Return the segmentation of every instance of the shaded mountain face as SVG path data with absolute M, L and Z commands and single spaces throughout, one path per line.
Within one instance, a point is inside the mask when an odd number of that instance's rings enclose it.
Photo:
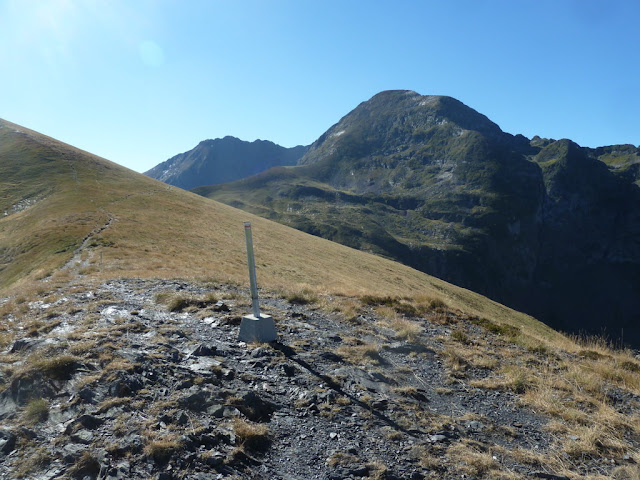
M 177 155 L 149 170 L 145 174 L 169 184 L 185 189 L 190 189 L 203 185 L 225 183 L 256 174 L 275 166 L 284 165 L 295 165 L 309 147 L 301 146 L 286 148 L 275 144 L 269 141 L 259 140 L 252 142 L 247 142 L 231 136 L 227 136 L 221 139 L 207 140 L 201 142 L 191 150 Z
M 296 167 L 278 168 L 232 184 L 200 188 L 196 192 L 346 245 L 387 256 L 530 313 L 560 329 L 609 335 L 640 346 L 640 190 L 636 182 L 640 151 L 632 145 L 586 149 L 568 140 L 552 140 L 510 135 L 482 115 L 451 97 L 423 96 L 411 91 L 386 91 L 363 103 L 334 125 L 312 145 Z

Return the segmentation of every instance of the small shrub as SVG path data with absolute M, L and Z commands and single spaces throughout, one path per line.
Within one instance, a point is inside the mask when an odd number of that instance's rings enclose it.
M 156 304 L 166 304 L 170 300 L 172 296 L 171 293 L 167 292 L 161 292 L 156 294 L 154 298 Z
M 201 297 L 193 297 L 176 295 L 166 292 L 156 293 L 155 300 L 157 304 L 165 304 L 170 312 L 181 312 L 190 307 L 204 308 L 216 304 L 218 300 L 217 296 L 212 293 L 207 294 Z
M 422 326 L 417 322 L 404 319 L 396 319 L 391 321 L 391 326 L 395 331 L 398 338 L 413 342 L 419 337 L 422 332 Z
M 516 372 L 512 377 L 508 385 L 513 392 L 519 394 L 523 394 L 530 390 L 534 389 L 536 383 L 528 375 L 523 372 Z
M 443 351 L 444 356 L 447 362 L 448 370 L 449 375 L 455 378 L 465 378 L 465 372 L 469 364 L 465 358 L 461 355 L 454 348 L 448 348 Z
M 604 358 L 605 358 L 605 356 L 596 351 L 592 350 L 581 350 L 578 354 L 582 357 L 583 357 L 590 360 L 600 360 Z
M 438 298 L 434 298 L 429 301 L 426 305 L 429 309 L 438 311 L 442 311 L 448 309 L 448 305 L 442 300 Z
M 363 305 L 370 306 L 384 306 L 393 307 L 399 303 L 398 299 L 393 298 L 389 296 L 384 297 L 378 296 L 368 295 L 364 295 L 360 300 Z
M 449 325 L 458 323 L 458 318 L 453 315 L 441 311 L 429 317 L 429 321 L 436 324 L 443 325 Z
M 366 345 L 344 346 L 339 348 L 337 352 L 340 355 L 346 360 L 355 365 L 370 364 L 382 364 L 384 361 L 380 354 L 379 346 L 371 344 L 364 344 Z
M 331 467 L 341 466 L 345 467 L 355 465 L 361 460 L 359 458 L 349 453 L 339 452 L 334 452 L 326 461 L 327 465 Z
M 549 353 L 549 349 L 544 345 L 540 343 L 541 344 L 527 346 L 527 350 L 531 353 L 543 355 Z

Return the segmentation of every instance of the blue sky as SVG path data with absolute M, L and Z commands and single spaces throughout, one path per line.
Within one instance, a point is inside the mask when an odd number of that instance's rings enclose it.
M 449 0 L 435 1 L 283 0 L 0 0 L 0 117 L 41 132 L 141 172 L 174 155 L 192 148 L 201 140 L 231 135 L 247 140 L 268 139 L 285 146 L 310 143 L 362 101 L 385 89 L 411 89 L 423 94 L 451 95 L 487 116 L 508 133 L 571 139 L 587 147 L 640 141 L 640 0 Z

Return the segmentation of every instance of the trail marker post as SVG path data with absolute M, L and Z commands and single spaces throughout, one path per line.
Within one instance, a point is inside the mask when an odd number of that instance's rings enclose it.
M 260 313 L 257 283 L 255 269 L 255 262 L 251 226 L 250 222 L 244 222 L 250 284 L 252 303 L 252 314 L 244 316 L 241 322 L 238 340 L 245 342 L 269 342 L 277 340 L 277 334 L 275 328 L 275 324 L 272 316 Z

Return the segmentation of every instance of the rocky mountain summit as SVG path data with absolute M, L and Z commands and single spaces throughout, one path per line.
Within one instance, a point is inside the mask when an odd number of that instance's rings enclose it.
M 277 479 L 573 479 L 638 479 L 640 432 L 637 413 L 640 406 L 640 363 L 626 352 L 612 352 L 597 345 L 551 346 L 513 328 L 454 312 L 441 302 L 425 299 L 420 303 L 389 297 L 319 297 L 305 291 L 294 294 L 266 293 L 262 308 L 276 318 L 280 341 L 272 344 L 248 345 L 237 341 L 239 318 L 249 310 L 247 292 L 235 286 L 174 281 L 123 279 L 94 284 L 44 285 L 28 296 L 1 299 L 3 326 L 0 366 L 0 477 L 40 479 Z
M 640 189 L 637 183 L 640 148 L 625 145 L 586 149 L 567 139 L 556 140 L 507 134 L 482 114 L 448 96 L 424 96 L 412 91 L 385 91 L 359 105 L 314 142 L 295 168 L 272 170 L 231 184 L 203 187 L 195 192 L 311 233 L 351 246 L 386 256 L 530 314 L 559 330 L 605 335 L 614 340 L 640 346 L 640 240 Z
M 252 142 L 247 142 L 231 136 L 203 141 L 189 151 L 176 155 L 146 172 L 148 176 L 187 190 L 200 186 L 228 182 L 256 174 L 275 166 L 295 165 L 306 151 L 308 147 L 301 146 L 286 148 L 265 140 L 256 140 Z

